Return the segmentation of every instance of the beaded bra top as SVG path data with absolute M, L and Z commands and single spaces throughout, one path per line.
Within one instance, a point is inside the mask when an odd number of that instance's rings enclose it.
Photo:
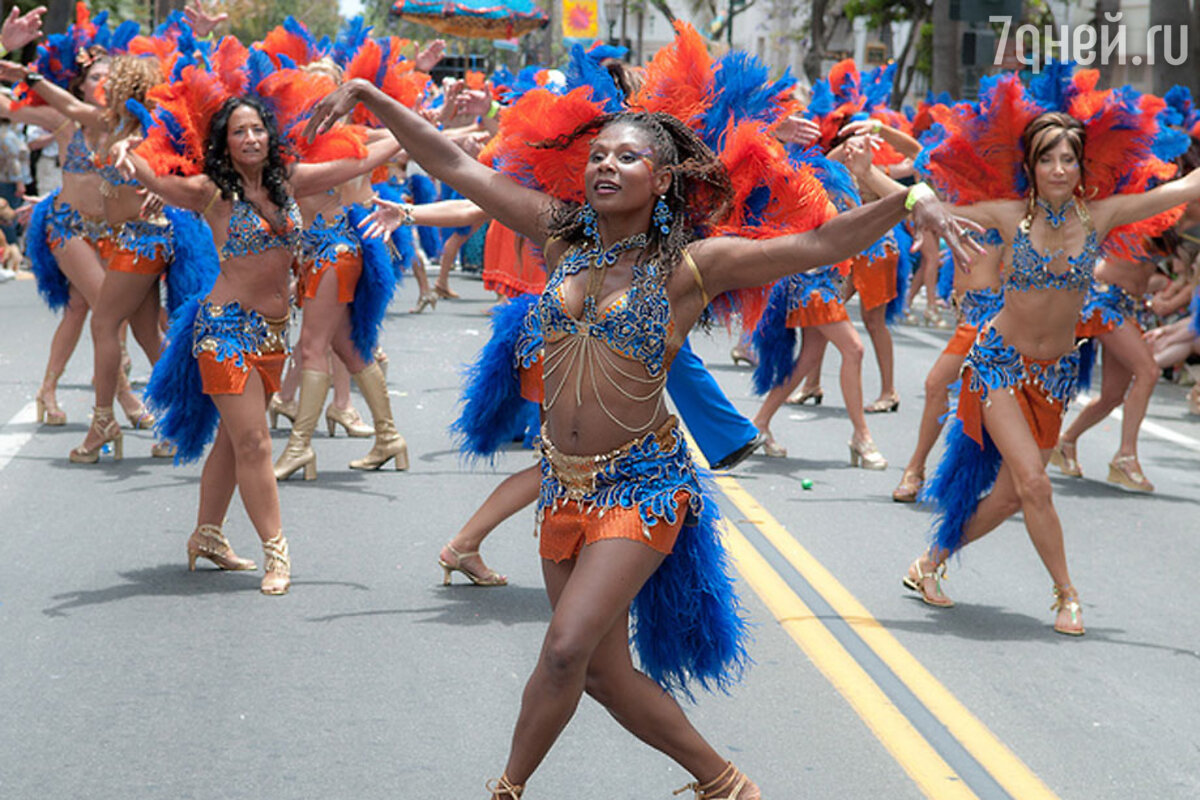
M 1013 240 L 1011 269 L 1004 279 L 1004 290 L 1026 291 L 1047 289 L 1077 291 L 1086 291 L 1091 283 L 1095 265 L 1100 256 L 1100 242 L 1084 203 L 1071 200 L 1068 206 L 1073 206 L 1086 232 L 1086 237 L 1082 251 L 1074 256 L 1066 256 L 1062 248 L 1044 254 L 1035 248 L 1029 236 L 1030 219 L 1026 218 L 1019 226 Z M 1048 222 L 1056 229 L 1064 220 L 1068 209 L 1064 208 L 1056 214 L 1048 214 Z M 1069 268 L 1062 272 L 1052 272 L 1049 267 L 1057 260 L 1065 260 Z
M 277 233 L 267 220 L 263 218 L 252 204 L 235 196 L 229 222 L 227 239 L 220 249 L 220 259 L 249 255 L 256 255 L 275 248 L 283 248 L 295 252 L 303 225 L 299 210 L 294 200 L 290 199 L 283 209 L 283 215 L 286 220 L 286 229 L 281 233 Z
M 77 127 L 68 144 L 64 160 L 61 169 L 63 173 L 83 174 L 96 171 L 96 167 L 91 149 L 88 145 L 82 129 Z
M 605 267 L 614 264 L 620 252 L 645 245 L 645 235 L 638 235 L 602 252 L 595 248 L 574 247 L 565 254 L 559 266 L 550 277 L 536 309 L 545 344 L 544 377 L 548 386 L 544 406 L 551 409 L 570 382 L 578 405 L 585 385 L 589 386 L 601 409 L 614 423 L 633 433 L 648 430 L 663 403 L 662 391 L 671 355 L 668 346 L 674 327 L 662 266 L 653 260 L 634 263 L 631 285 L 603 309 L 597 299 Z M 631 426 L 610 412 L 599 389 L 601 381 L 633 401 L 645 402 L 658 398 L 645 425 Z M 581 316 L 573 317 L 567 305 L 565 279 L 586 269 L 591 270 Z M 642 364 L 646 376 L 631 372 L 625 359 Z

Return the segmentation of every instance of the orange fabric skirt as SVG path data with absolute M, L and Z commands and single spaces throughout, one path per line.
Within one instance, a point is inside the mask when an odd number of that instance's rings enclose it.
M 604 509 L 602 513 L 585 511 L 578 501 L 568 501 L 556 509 L 546 511 L 541 523 L 539 553 L 542 558 L 558 562 L 577 557 L 585 545 L 608 539 L 626 539 L 639 542 L 665 555 L 670 554 L 687 515 L 687 508 L 690 492 L 681 490 L 675 494 L 676 510 L 674 524 L 661 520 L 645 529 L 638 508 L 613 507 Z
M 529 368 L 518 368 L 521 398 L 541 405 L 544 400 L 544 390 L 542 357 L 540 356 Z
M 353 301 L 356 287 L 362 273 L 362 258 L 360 252 L 341 252 L 334 262 L 324 261 L 318 267 L 316 262 L 309 261 L 301 264 L 297 289 L 297 304 L 303 307 L 303 301 L 315 297 L 323 278 L 331 268 L 335 271 L 338 287 L 338 303 L 349 303 Z
M 943 354 L 965 357 L 969 352 L 978 334 L 978 329 L 973 326 L 959 323 L 952 337 L 943 351 Z
M 1119 326 L 1113 322 L 1104 322 L 1102 310 L 1097 310 L 1087 319 L 1077 323 L 1075 334 L 1076 338 L 1094 338 L 1113 331 Z
M 510 298 L 525 294 L 540 294 L 544 288 L 546 279 L 545 267 L 538 250 L 529 240 L 493 220 L 489 225 L 485 240 L 484 255 L 484 267 L 482 277 L 485 288 Z
M 897 278 L 898 252 L 889 247 L 885 256 L 871 261 L 864 255 L 860 254 L 853 259 L 851 274 L 854 286 L 860 297 L 863 310 L 870 310 L 886 304 L 897 296 Z
M 837 322 L 849 320 L 844 303 L 840 299 L 835 301 L 825 301 L 815 291 L 809 298 L 808 304 L 800 306 L 788 313 L 786 324 L 789 328 L 814 327 Z
M 204 393 L 209 395 L 242 394 L 249 379 L 251 369 L 256 370 L 260 375 L 267 393 L 279 392 L 283 370 L 287 357 L 286 353 L 273 353 L 258 355 L 251 353 L 243 353 L 243 359 L 248 369 L 239 368 L 233 359 L 218 361 L 212 352 L 202 352 L 197 356 Z
M 1007 389 L 1015 398 L 1040 449 L 1051 449 L 1056 446 L 1066 408 L 1064 404 L 1047 395 L 1036 382 L 1027 381 Z M 970 380 L 971 368 L 965 368 L 962 373 L 963 389 L 960 395 L 957 416 L 963 423 L 964 431 L 982 447 L 983 438 L 982 403 L 980 395 L 967 389 Z M 1058 360 L 1042 361 L 1027 359 L 1025 363 L 1033 363 L 1045 366 L 1054 365 Z M 1000 389 L 991 391 L 1005 391 Z
M 163 249 L 158 249 L 155 257 L 150 258 L 140 255 L 135 251 L 115 246 L 111 247 L 101 247 L 100 251 L 103 257 L 107 259 L 106 268 L 110 271 L 123 273 L 149 275 L 159 275 L 166 269 L 167 263 L 165 256 L 157 253 Z

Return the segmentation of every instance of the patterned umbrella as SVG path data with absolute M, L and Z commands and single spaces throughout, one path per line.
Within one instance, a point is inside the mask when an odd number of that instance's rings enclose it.
M 548 15 L 531 0 L 509 0 L 501 5 L 495 0 L 396 0 L 391 12 L 404 19 L 429 26 L 442 33 L 455 36 L 473 38 L 508 39 L 548 25 Z

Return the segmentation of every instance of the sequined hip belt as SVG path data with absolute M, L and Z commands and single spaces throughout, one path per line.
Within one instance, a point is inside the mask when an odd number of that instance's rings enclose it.
M 236 300 L 222 305 L 204 301 L 200 305 L 193 330 L 193 355 L 198 357 L 203 352 L 211 353 L 218 362 L 233 359 L 238 368 L 249 369 L 244 360 L 246 355 L 263 355 L 288 352 L 288 330 L 290 317 L 272 318 L 265 317 L 256 311 L 243 309 Z

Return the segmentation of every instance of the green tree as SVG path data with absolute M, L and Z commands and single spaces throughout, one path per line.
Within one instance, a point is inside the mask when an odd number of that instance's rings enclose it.
M 891 105 L 898 109 L 909 89 L 922 61 L 920 49 L 923 39 L 924 24 L 930 19 L 934 5 L 930 0 L 848 0 L 841 11 L 849 20 L 865 15 L 869 27 L 873 29 L 885 29 L 894 22 L 911 21 L 910 33 L 901 52 L 892 54 L 898 66 L 893 77 Z M 909 59 L 916 52 L 916 58 Z

